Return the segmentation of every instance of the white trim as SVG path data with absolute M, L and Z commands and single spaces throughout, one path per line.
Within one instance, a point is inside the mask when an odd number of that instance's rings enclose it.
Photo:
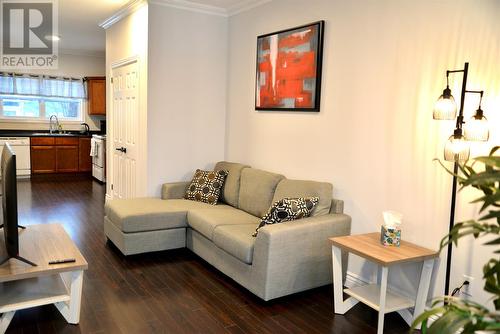
M 106 19 L 99 24 L 100 27 L 107 29 L 125 17 L 133 13 L 143 6 L 149 3 L 151 4 L 179 9 L 206 14 L 224 17 L 229 17 L 252 9 L 270 2 L 273 0 L 245 0 L 228 8 L 201 4 L 194 1 L 182 0 L 132 0 L 127 4 L 111 16 Z
M 111 64 L 111 70 L 115 69 L 119 67 L 123 66 L 136 62 L 139 64 L 139 58 L 138 54 L 127 58 L 121 59 L 112 63 Z
M 82 56 L 100 58 L 105 58 L 105 51 L 103 50 L 88 50 L 68 49 L 60 49 L 59 51 L 59 55 L 65 55 Z
M 228 17 L 228 12 L 225 8 L 208 5 L 200 4 L 195 2 L 184 0 L 150 0 L 149 3 L 156 5 L 164 6 L 196 12 L 206 14 L 220 16 L 224 17 Z
M 369 284 L 372 284 L 377 283 L 370 280 L 352 272 L 348 271 L 346 275 L 345 285 L 347 288 L 351 288 Z M 407 292 L 395 287 L 391 286 L 391 290 L 398 294 L 402 296 L 410 299 L 414 299 L 415 296 L 410 296 Z
M 106 19 L 99 24 L 100 27 L 107 29 L 124 18 L 133 13 L 145 5 L 149 2 L 146 0 L 132 0 L 124 6 L 111 16 Z
M 348 271 L 346 275 L 345 286 L 348 288 L 352 288 L 364 285 L 371 284 L 370 280 L 368 280 L 352 272 Z
M 230 7 L 227 10 L 227 16 L 232 16 L 247 11 L 265 4 L 270 2 L 273 0 L 262 0 L 258 1 L 250 0 L 246 0 Z

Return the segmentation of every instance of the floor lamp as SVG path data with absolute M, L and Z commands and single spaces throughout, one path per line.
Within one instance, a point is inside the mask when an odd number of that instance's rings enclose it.
M 453 228 L 455 220 L 455 214 L 457 187 L 457 182 L 458 164 L 463 163 L 468 160 L 470 153 L 470 149 L 468 141 L 487 141 L 489 138 L 489 132 L 487 120 L 484 116 L 481 108 L 481 104 L 484 91 L 467 90 L 467 80 L 469 63 L 466 62 L 463 69 L 457 70 L 447 70 L 446 75 L 447 85 L 435 105 L 433 113 L 433 119 L 438 120 L 456 120 L 456 126 L 453 135 L 450 136 L 444 148 L 444 160 L 454 162 L 452 188 L 451 206 L 449 228 L 449 232 Z M 480 94 L 479 106 L 474 116 L 466 123 L 463 116 L 464 102 L 467 93 Z M 463 73 L 463 77 L 459 111 L 457 117 L 457 106 L 449 87 L 449 75 L 453 73 Z M 445 295 L 449 295 L 452 251 L 452 243 L 448 243 L 447 256 L 445 286 Z

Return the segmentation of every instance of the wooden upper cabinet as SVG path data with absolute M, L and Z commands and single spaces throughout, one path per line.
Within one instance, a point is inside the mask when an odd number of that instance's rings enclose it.
M 87 83 L 88 97 L 88 115 L 106 115 L 106 77 L 85 77 Z

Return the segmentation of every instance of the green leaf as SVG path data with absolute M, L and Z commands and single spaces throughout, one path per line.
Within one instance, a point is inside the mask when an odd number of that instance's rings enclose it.
M 460 312 L 447 311 L 429 327 L 428 334 L 454 334 L 468 322 L 470 321 L 467 314 L 459 313 Z
M 474 158 L 475 161 L 478 161 L 483 163 L 486 165 L 498 168 L 500 168 L 500 156 L 482 156 L 480 157 Z
M 443 306 L 440 307 L 436 307 L 429 310 L 425 311 L 416 318 L 412 324 L 411 330 L 412 329 L 416 329 L 416 327 L 421 323 L 423 328 L 425 320 L 425 326 L 427 323 L 427 321 L 430 317 L 435 316 L 442 314 L 446 311 L 446 308 Z
M 472 235 L 476 238 L 492 236 L 483 244 L 494 247 L 494 254 L 500 254 L 500 189 L 500 156 L 493 155 L 500 150 L 500 146 L 495 146 L 490 152 L 489 156 L 482 156 L 458 165 L 458 173 L 449 170 L 441 161 L 437 160 L 447 173 L 457 178 L 461 190 L 470 187 L 480 190 L 484 194 L 470 203 L 479 203 L 481 207 L 479 213 L 483 212 L 489 208 L 488 212 L 480 217 L 477 221 L 473 219 L 455 224 L 448 234 L 440 240 L 440 250 L 451 244 L 458 246 L 458 242 L 461 238 Z M 492 313 L 485 307 L 472 301 L 447 296 L 433 301 L 432 309 L 421 314 L 411 326 L 422 325 L 422 333 L 434 334 L 435 333 L 444 334 L 461 332 L 463 334 L 472 334 L 479 330 L 485 330 L 496 331 L 500 330 L 500 258 L 496 257 L 489 260 L 483 267 L 484 290 L 492 295 L 493 302 L 497 311 Z M 435 316 L 437 320 L 428 327 L 428 319 Z M 494 222 L 487 222 L 487 220 L 494 220 Z
M 472 175 L 465 180 L 466 181 L 461 182 L 462 187 L 464 187 L 470 185 L 481 185 L 488 184 L 500 181 L 500 173 L 495 171 L 493 172 L 483 172 Z
M 482 212 L 489 206 L 495 203 L 500 201 L 500 192 L 496 192 L 496 193 L 483 196 L 472 201 L 471 203 L 473 203 L 484 202 L 484 203 L 479 212 L 481 213 Z
M 500 237 L 497 238 L 488 242 L 484 243 L 484 245 L 495 245 L 500 244 Z
M 489 156 L 493 156 L 496 151 L 500 149 L 500 146 L 494 146 L 490 151 Z
M 494 218 L 499 219 L 500 217 L 500 211 L 498 210 L 496 211 L 488 211 L 490 212 L 486 215 L 478 219 L 481 221 L 488 220 Z

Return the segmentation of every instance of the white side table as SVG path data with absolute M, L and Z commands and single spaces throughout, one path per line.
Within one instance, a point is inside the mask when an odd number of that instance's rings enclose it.
M 336 314 L 344 314 L 360 301 L 379 312 L 378 321 L 378 334 L 383 334 L 384 317 L 386 313 L 397 311 L 409 325 L 424 311 L 430 283 L 431 276 L 435 260 L 438 256 L 438 252 L 421 247 L 411 243 L 402 241 L 400 247 L 383 246 L 380 242 L 380 233 L 365 234 L 330 238 L 332 245 L 333 273 L 334 305 Z M 377 283 L 348 289 L 343 289 L 342 259 L 341 254 L 342 250 L 355 254 L 379 265 Z M 423 262 L 419 285 L 415 301 L 388 290 L 387 283 L 389 267 L 407 262 Z M 345 301 L 343 297 L 344 291 L 349 297 Z M 414 308 L 413 314 L 407 309 Z

